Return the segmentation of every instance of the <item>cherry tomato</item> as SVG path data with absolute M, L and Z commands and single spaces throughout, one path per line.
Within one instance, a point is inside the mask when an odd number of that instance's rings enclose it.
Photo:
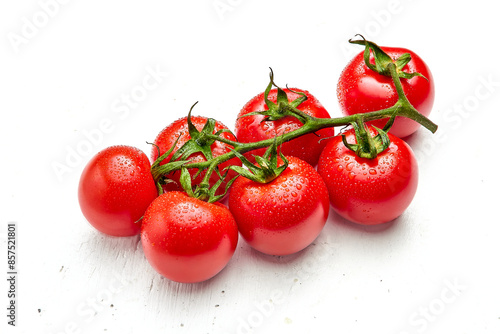
M 364 62 L 363 51 L 352 59 L 341 73 L 337 88 L 337 95 L 342 112 L 347 115 L 375 111 L 391 107 L 397 102 L 398 97 L 391 77 L 380 74 L 368 68 Z M 418 72 L 426 78 L 416 76 L 410 79 L 400 79 L 406 96 L 411 104 L 424 116 L 429 116 L 433 105 L 435 92 L 433 77 L 428 67 L 418 55 L 408 49 L 393 47 L 380 47 L 394 60 L 408 52 L 411 56 L 411 60 L 403 68 L 403 72 Z M 410 119 L 398 116 L 389 132 L 400 138 L 408 136 L 416 131 L 421 126 L 416 122 Z M 388 119 L 381 119 L 368 123 L 378 127 L 383 128 Z M 373 54 L 370 58 L 374 64 Z
M 153 162 L 161 155 L 168 151 L 174 144 L 179 137 L 179 139 L 174 149 L 171 153 L 160 165 L 165 164 L 170 161 L 172 155 L 190 139 L 191 139 L 188 128 L 187 117 L 185 117 L 175 121 L 162 130 L 158 135 L 154 142 L 156 146 L 153 146 L 151 156 Z M 180 171 L 174 171 L 166 176 L 175 182 L 167 183 L 164 187 L 165 191 L 183 191 L 179 180 L 180 176 Z M 213 158 L 224 154 L 230 152 L 232 146 L 216 140 L 210 147 Z M 201 131 L 207 121 L 207 117 L 195 116 L 191 116 L 191 121 L 196 128 Z M 192 168 L 188 170 L 191 175 L 193 187 L 201 182 L 206 173 L 203 171 L 196 177 L 194 177 L 198 170 Z M 216 191 L 216 196 L 224 193 L 226 182 L 237 174 L 230 170 L 225 180 Z M 241 161 L 237 158 L 233 158 L 219 165 L 220 172 L 230 165 L 241 165 Z M 205 157 L 201 152 L 197 152 L 188 157 L 193 163 L 206 161 Z M 210 178 L 209 184 L 212 186 L 220 179 L 217 173 L 213 173 Z M 223 132 L 221 137 L 234 141 L 237 139 L 229 132 Z M 215 125 L 214 133 L 228 127 L 217 121 Z M 160 155 L 158 152 L 158 147 L 160 150 Z
M 300 128 L 302 124 L 298 119 L 292 116 L 287 116 L 279 120 L 262 122 L 265 116 L 261 115 L 243 116 L 251 112 L 269 110 L 264 99 L 264 91 L 250 100 L 242 109 L 238 115 L 235 127 L 235 133 L 239 142 L 247 143 L 259 141 L 271 138 Z M 297 138 L 285 143 L 281 146 L 281 152 L 285 155 L 295 156 L 307 162 L 312 165 L 316 165 L 320 154 L 326 144 L 327 140 L 319 140 L 323 138 L 333 137 L 334 133 L 334 128 L 326 128 Z M 307 114 L 319 118 L 329 118 L 330 116 L 327 111 L 316 98 L 307 91 L 293 88 L 293 91 L 307 94 L 307 100 L 301 103 L 297 108 Z M 252 155 L 263 155 L 265 148 L 248 152 L 245 156 L 253 162 Z M 284 89 L 290 101 L 297 99 L 300 95 L 288 89 Z M 277 89 L 272 89 L 267 98 L 275 104 L 277 100 Z
M 228 199 L 228 205 L 238 225 L 240 233 L 250 246 L 261 252 L 272 255 L 286 255 L 300 251 L 312 243 L 319 234 L 324 226 L 329 212 L 329 205 L 327 189 L 321 177 L 311 165 L 295 157 L 288 156 L 289 165 L 277 178 L 268 183 L 259 183 L 240 176 L 232 185 Z
M 103 233 L 114 236 L 131 236 L 140 233 L 140 220 L 149 204 L 157 197 L 157 189 L 150 171 L 151 166 L 146 154 L 136 148 L 128 146 L 112 146 L 101 151 L 90 160 L 84 169 L 79 182 L 78 195 L 81 211 L 92 226 Z
M 224 268 L 232 256 L 237 246 L 238 236 L 237 226 L 231 212 L 221 203 L 210 203 L 189 197 L 185 193 L 173 191 L 162 194 L 149 206 L 144 216 L 141 234 L 142 245 L 146 258 L 156 271 L 170 280 L 187 283 L 204 281 L 214 276 Z
M 418 181 L 418 167 L 413 151 L 405 142 L 389 133 L 390 146 L 373 159 L 361 158 L 345 146 L 340 136 L 336 136 L 327 144 L 320 157 L 317 170 L 324 180 L 328 189 L 332 208 L 343 217 L 358 224 L 371 225 L 388 222 L 400 216 L 410 204 L 416 192 Z M 356 143 L 354 132 L 351 128 L 345 134 L 348 143 Z M 376 133 L 374 129 L 369 127 L 372 136 Z

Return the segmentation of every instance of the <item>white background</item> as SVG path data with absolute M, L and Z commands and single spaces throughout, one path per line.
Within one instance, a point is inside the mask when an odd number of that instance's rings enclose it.
M 0 181 L 1 263 L 0 306 L 1 332 L 20 333 L 292 333 L 316 332 L 397 334 L 408 333 L 500 333 L 500 320 L 498 188 L 498 131 L 500 92 L 498 17 L 492 1 L 457 2 L 419 1 L 303 1 L 225 0 L 185 1 L 84 1 L 3 1 L 0 6 L 0 138 L 1 166 Z M 421 56 L 432 70 L 436 85 L 436 97 L 431 119 L 441 126 L 435 136 L 422 128 L 408 140 L 418 157 L 420 168 L 419 190 L 409 209 L 397 221 L 375 229 L 356 226 L 331 213 L 325 229 L 313 245 L 295 256 L 271 257 L 254 252 L 240 239 L 237 251 L 227 267 L 213 279 L 200 284 L 178 284 L 162 278 L 146 263 L 138 236 L 124 239 L 105 237 L 90 227 L 80 212 L 76 197 L 79 175 L 90 157 L 105 147 L 116 144 L 133 145 L 149 153 L 149 144 L 169 122 L 186 115 L 193 102 L 200 101 L 193 113 L 215 118 L 233 129 L 236 114 L 251 97 L 266 89 L 269 67 L 274 68 L 276 83 L 307 89 L 321 101 L 333 117 L 340 115 L 336 97 L 336 85 L 340 72 L 351 57 L 363 48 L 346 43 L 358 32 L 381 45 L 408 47 Z M 6 223 L 18 222 L 18 245 L 17 328 L 7 327 Z M 161 72 L 156 85 L 147 90 L 141 87 L 151 71 Z M 136 97 L 127 108 L 126 96 Z M 93 134 L 93 144 L 84 134 Z

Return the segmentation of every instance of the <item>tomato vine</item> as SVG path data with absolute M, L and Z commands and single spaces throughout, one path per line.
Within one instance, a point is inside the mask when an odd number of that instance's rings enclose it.
M 380 49 L 377 45 L 362 38 L 356 41 L 350 40 L 351 44 L 365 44 L 365 60 L 369 68 L 380 73 L 391 77 L 398 96 L 397 102 L 391 107 L 375 111 L 332 118 L 318 118 L 307 114 L 297 108 L 306 98 L 304 94 L 298 99 L 289 103 L 285 92 L 275 84 L 272 68 L 270 74 L 270 81 L 266 90 L 265 100 L 268 106 L 267 94 L 274 85 L 278 90 L 278 103 L 272 106 L 268 110 L 257 113 L 266 116 L 265 121 L 272 121 L 287 116 L 294 116 L 303 124 L 300 128 L 266 140 L 248 143 L 243 143 L 221 137 L 219 133 L 212 133 L 213 127 L 207 125 L 214 123 L 214 119 L 208 119 L 206 128 L 210 130 L 198 132 L 192 141 L 200 145 L 200 137 L 205 142 L 212 143 L 217 140 L 233 147 L 231 151 L 216 157 L 206 156 L 206 161 L 198 162 L 191 162 L 183 157 L 189 156 L 179 154 L 167 164 L 159 165 L 169 154 L 162 155 L 153 164 L 151 170 L 157 186 L 165 181 L 164 175 L 177 170 L 196 169 L 200 172 L 206 170 L 205 176 L 194 192 L 191 188 L 187 173 L 183 173 L 185 181 L 182 186 L 191 196 L 211 202 L 219 200 L 222 196 L 213 196 L 214 190 L 209 189 L 209 178 L 214 173 L 218 173 L 222 181 L 225 176 L 218 168 L 221 163 L 250 151 L 282 144 L 295 138 L 326 128 L 352 125 L 356 131 L 357 145 L 348 144 L 344 139 L 345 145 L 360 157 L 372 159 L 389 146 L 387 132 L 396 116 L 400 116 L 411 119 L 419 123 L 433 133 L 437 131 L 438 126 L 415 109 L 407 98 L 402 86 L 401 78 L 406 79 L 420 74 L 401 72 L 402 63 L 410 61 L 407 56 L 400 59 L 393 60 Z M 389 120 L 383 130 L 376 128 L 378 134 L 373 138 L 366 130 L 365 122 L 386 118 Z M 368 65 L 370 50 L 376 54 L 375 61 L 377 65 Z M 178 151 L 186 151 L 185 147 L 194 145 L 189 142 Z M 228 182 L 226 188 L 227 190 L 232 182 Z

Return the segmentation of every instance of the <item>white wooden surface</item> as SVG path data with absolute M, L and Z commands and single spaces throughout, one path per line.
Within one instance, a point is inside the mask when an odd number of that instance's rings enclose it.
M 285 2 L 220 0 L 198 1 L 71 1 L 28 0 L 0 3 L 1 42 L 0 83 L 1 220 L 2 254 L 6 254 L 6 224 L 14 220 L 18 225 L 17 328 L 7 326 L 7 282 L 0 279 L 1 333 L 308 333 L 500 333 L 498 254 L 500 250 L 498 207 L 498 137 L 500 77 L 496 58 L 499 53 L 497 12 L 489 1 L 447 3 L 434 1 L 289 1 Z M 80 213 L 76 193 L 79 175 L 90 156 L 112 144 L 128 144 L 149 152 L 148 144 L 166 124 L 186 114 L 194 101 L 200 101 L 193 113 L 213 117 L 233 128 L 236 114 L 244 103 L 267 86 L 268 66 L 273 67 L 277 83 L 309 89 L 335 117 L 339 115 L 335 91 L 338 75 L 359 46 L 349 46 L 346 41 L 358 32 L 382 45 L 410 47 L 426 60 L 435 77 L 437 96 L 431 118 L 441 126 L 435 136 L 421 129 L 409 141 L 420 162 L 420 180 L 417 195 L 407 212 L 395 222 L 379 228 L 364 228 L 348 223 L 332 213 L 322 234 L 313 245 L 297 255 L 282 257 L 265 256 L 250 249 L 241 238 L 234 258 L 218 277 L 200 284 L 178 284 L 159 277 L 145 260 L 138 237 L 120 239 L 103 236 L 91 228 Z M 53 167 L 58 162 L 68 168 L 59 178 Z M 6 268 L 6 256 L 1 256 L 0 268 Z M 16 46 L 13 35 L 25 38 Z M 39 25 L 30 31 L 27 21 Z M 127 95 L 134 97 L 127 106 Z

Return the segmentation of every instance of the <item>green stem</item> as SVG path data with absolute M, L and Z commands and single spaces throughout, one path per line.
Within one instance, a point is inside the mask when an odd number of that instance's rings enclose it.
M 244 143 L 242 143 L 225 138 L 224 137 L 213 134 L 205 134 L 206 138 L 219 141 L 227 144 L 235 148 L 239 146 L 244 145 Z
M 186 161 L 184 162 L 173 162 L 169 163 L 168 172 L 184 168 L 195 168 L 207 171 L 200 185 L 201 186 L 208 188 L 210 177 L 219 164 L 236 157 L 236 154 L 243 154 L 250 151 L 271 146 L 274 142 L 278 145 L 309 133 L 313 133 L 324 128 L 352 125 L 363 126 L 364 122 L 385 118 L 389 118 L 394 115 L 406 117 L 416 121 L 422 125 L 433 133 L 437 130 L 437 125 L 421 114 L 413 107 L 406 97 L 394 63 L 389 63 L 387 67 L 393 80 L 398 97 L 398 101 L 392 106 L 388 108 L 376 111 L 365 113 L 360 113 L 342 117 L 332 118 L 319 118 L 311 116 L 293 106 L 289 105 L 285 106 L 286 110 L 302 122 L 303 126 L 293 131 L 281 135 L 275 138 L 249 143 L 243 143 L 230 140 L 214 134 L 206 133 L 206 139 L 217 140 L 225 143 L 233 147 L 233 151 L 224 154 L 217 157 L 212 157 L 203 162 L 190 163 Z M 156 172 L 165 172 L 166 165 Z
M 364 122 L 391 117 L 396 110 L 398 115 L 410 118 L 420 123 L 428 129 L 433 132 L 437 131 L 437 126 L 413 108 L 403 93 L 397 103 L 392 107 L 372 112 L 356 114 L 337 118 L 318 118 L 308 115 L 303 126 L 293 131 L 286 133 L 275 138 L 249 143 L 239 143 L 227 140 L 219 137 L 214 139 L 225 142 L 233 146 L 235 151 L 241 154 L 257 149 L 268 147 L 276 141 L 278 145 L 309 133 L 315 132 L 324 128 L 335 127 L 349 125 L 353 123 Z M 234 152 L 229 152 L 225 154 L 203 162 L 189 163 L 183 166 L 189 168 L 208 169 L 203 181 L 207 184 L 211 174 L 218 165 L 236 156 Z M 399 96 L 399 90 L 402 91 L 402 87 L 398 76 L 395 77 L 400 84 L 395 86 Z
M 269 147 L 275 140 L 278 146 L 297 137 L 310 133 L 315 132 L 324 128 L 343 126 L 348 125 L 360 119 L 366 121 L 390 117 L 396 108 L 392 107 L 383 110 L 362 114 L 358 114 L 336 118 L 318 118 L 309 116 L 302 127 L 293 131 L 281 135 L 276 138 L 272 138 L 256 142 L 246 143 L 239 143 L 233 142 L 228 144 L 233 146 L 235 151 L 241 154 L 261 148 Z M 214 171 L 216 166 L 230 159 L 235 157 L 235 153 L 229 152 L 225 154 L 203 162 L 191 163 L 183 165 L 188 168 L 208 169 L 205 178 L 208 180 L 212 171 Z M 216 138 L 216 139 L 226 142 L 228 141 L 221 138 Z
M 426 117 L 418 112 L 411 104 L 407 98 L 404 92 L 397 70 L 395 63 L 389 63 L 388 68 L 392 78 L 399 98 L 395 106 L 402 108 L 397 113 L 398 116 L 403 116 L 411 119 L 419 123 L 425 127 L 433 133 L 437 132 L 437 125 L 431 121 Z
M 304 124 L 307 120 L 311 120 L 313 117 L 310 115 L 289 104 L 286 104 L 282 106 L 284 110 L 288 111 L 289 112 L 301 122 Z

